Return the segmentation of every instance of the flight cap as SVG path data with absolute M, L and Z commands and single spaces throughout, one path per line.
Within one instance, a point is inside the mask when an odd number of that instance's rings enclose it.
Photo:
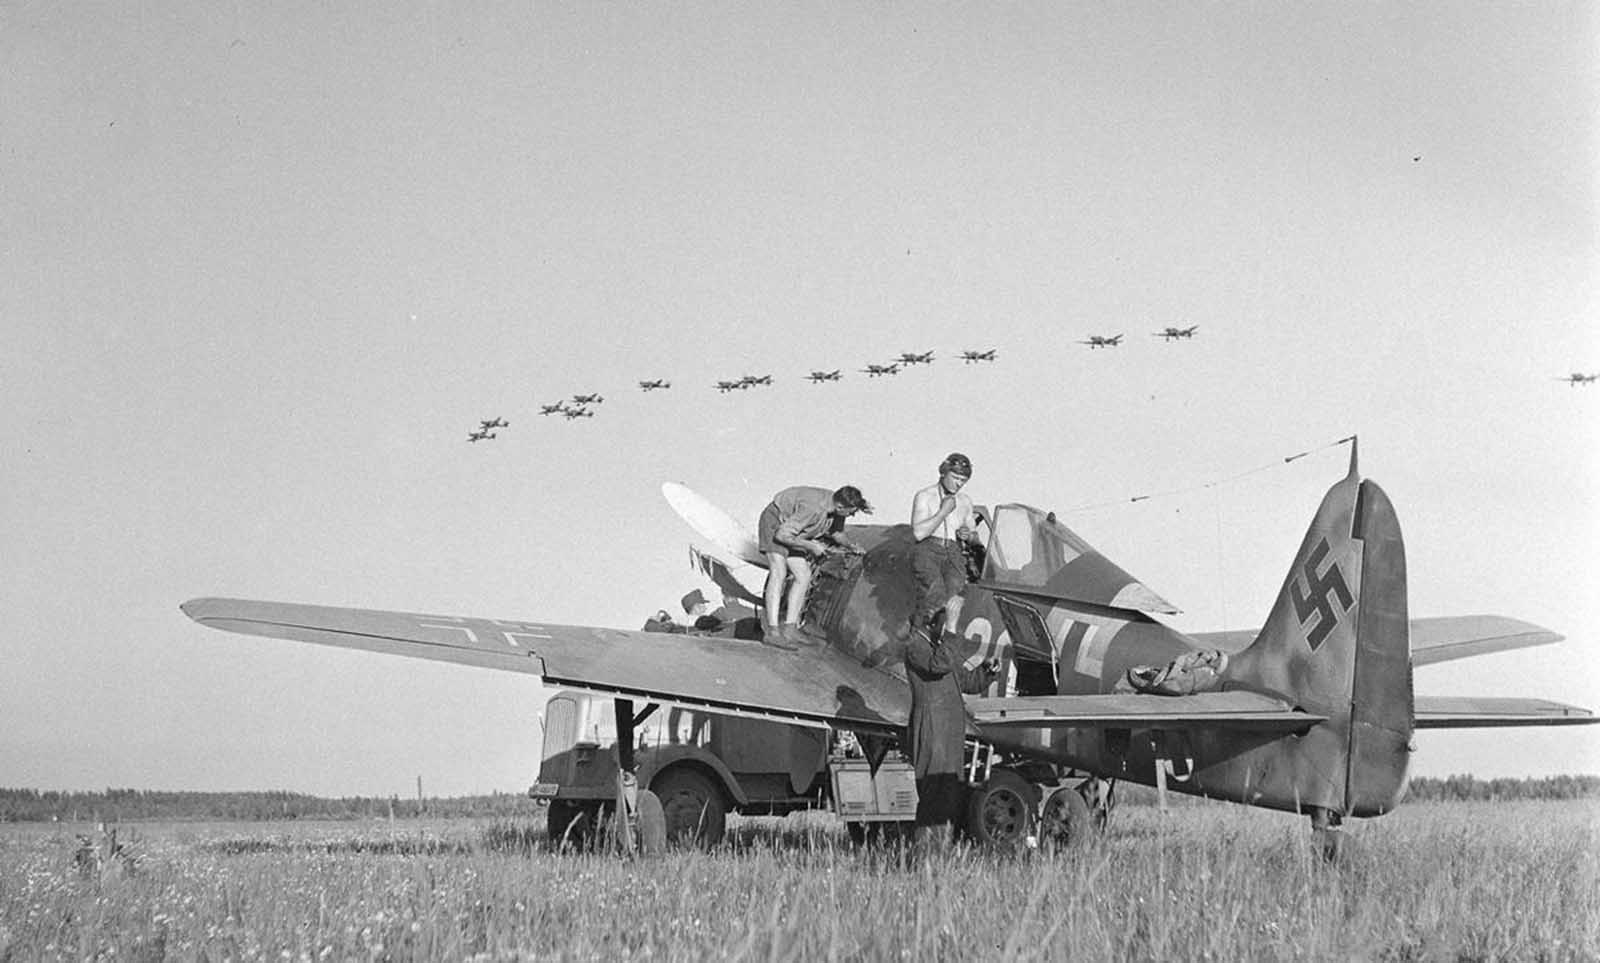
M 695 606 L 709 603 L 702 591 L 698 588 L 691 591 L 682 597 L 681 603 L 685 613 L 692 613 Z
M 951 472 L 970 478 L 972 474 L 972 462 L 965 454 L 958 452 L 951 452 L 940 465 L 940 474 Z

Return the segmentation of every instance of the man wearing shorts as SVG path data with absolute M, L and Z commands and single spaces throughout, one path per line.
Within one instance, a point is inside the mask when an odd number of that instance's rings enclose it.
M 812 561 L 825 555 L 833 548 L 846 551 L 859 550 L 838 536 L 846 519 L 859 511 L 869 514 L 873 511 L 857 487 L 846 485 L 836 490 L 807 486 L 790 487 L 776 494 L 759 518 L 758 547 L 767 560 L 768 570 L 764 595 L 764 643 L 780 649 L 794 649 L 808 640 L 797 630 L 812 575 Z M 780 623 L 780 607 L 785 579 L 792 579 Z

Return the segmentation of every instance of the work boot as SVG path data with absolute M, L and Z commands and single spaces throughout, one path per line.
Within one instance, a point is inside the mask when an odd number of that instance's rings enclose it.
M 769 628 L 764 631 L 760 640 L 763 645 L 786 651 L 795 651 L 799 647 L 789 636 L 787 632 L 787 624 Z
M 799 625 L 785 623 L 784 628 L 785 638 L 801 647 L 812 648 L 823 647 L 825 643 L 823 639 L 803 629 Z

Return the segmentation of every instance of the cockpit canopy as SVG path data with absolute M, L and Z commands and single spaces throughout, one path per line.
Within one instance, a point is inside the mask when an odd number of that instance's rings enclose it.
M 1048 513 L 1025 505 L 1012 503 L 997 506 L 991 514 L 991 530 L 982 582 L 994 589 L 1152 613 L 1173 614 L 1179 610 L 1129 575 Z

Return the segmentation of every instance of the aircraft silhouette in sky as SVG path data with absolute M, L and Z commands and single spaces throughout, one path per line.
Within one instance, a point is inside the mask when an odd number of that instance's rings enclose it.
M 964 363 L 985 362 L 994 361 L 996 357 L 996 349 L 988 349 L 983 351 L 973 350 L 966 350 L 961 353 L 961 357 Z
M 1170 342 L 1179 339 L 1191 339 L 1199 325 L 1194 325 L 1186 328 L 1179 328 L 1171 326 L 1165 327 L 1163 331 L 1155 333 L 1153 336 L 1162 338 Z
M 1114 336 L 1089 335 L 1089 339 L 1077 342 L 1092 348 L 1111 347 L 1119 346 L 1124 335 L 1119 334 Z
M 841 379 L 841 371 L 838 369 L 830 371 L 813 371 L 806 377 L 813 383 L 819 383 L 833 381 L 837 381 Z

